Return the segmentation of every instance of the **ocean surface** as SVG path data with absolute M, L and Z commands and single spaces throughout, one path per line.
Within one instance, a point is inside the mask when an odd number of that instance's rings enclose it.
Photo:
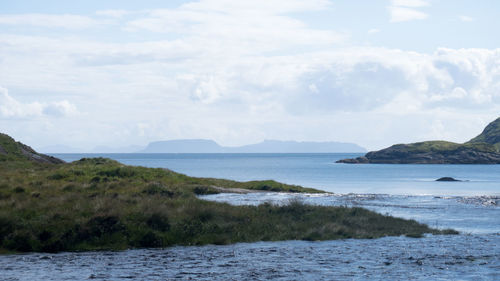
M 66 161 L 74 161 L 86 157 L 107 157 L 129 165 L 167 168 L 191 176 L 224 178 L 242 181 L 272 179 L 281 182 L 315 188 L 340 194 L 353 193 L 364 193 L 406 195 L 500 195 L 500 165 L 401 165 L 377 164 L 351 165 L 334 163 L 340 159 L 357 157 L 363 154 L 342 154 L 338 153 L 326 154 L 141 154 L 51 154 Z M 451 176 L 464 182 L 438 182 L 434 180 L 445 176 Z
M 500 165 L 361 165 L 335 164 L 338 159 L 356 157 L 361 154 L 52 154 L 67 161 L 73 161 L 85 157 L 109 157 L 126 164 L 166 168 L 192 176 L 225 178 L 244 181 L 267 179 L 321 189 L 332 193 L 323 195 L 272 193 L 228 194 L 207 195 L 200 198 L 238 205 L 268 202 L 284 204 L 295 198 L 309 204 L 364 207 L 381 213 L 415 220 L 439 228 L 453 228 L 460 231 L 460 235 L 428 236 L 423 238 L 393 237 L 367 240 L 353 239 L 317 242 L 293 241 L 246 243 L 225 246 L 175 247 L 164 249 L 145 249 L 116 252 L 97 252 L 46 254 L 42 253 L 0 256 L 0 280 L 131 280 L 309 280 L 500 280 Z M 435 182 L 436 178 L 451 176 L 463 182 Z

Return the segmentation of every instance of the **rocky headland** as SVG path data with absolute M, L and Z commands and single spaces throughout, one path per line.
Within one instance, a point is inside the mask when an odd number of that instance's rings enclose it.
M 361 157 L 350 159 L 343 159 L 336 162 L 338 163 L 361 164 L 365 163 L 380 164 L 500 164 L 500 117 L 487 126 L 481 134 L 467 142 L 462 144 L 444 141 L 428 141 L 409 144 L 397 144 L 387 148 L 377 151 L 370 152 Z

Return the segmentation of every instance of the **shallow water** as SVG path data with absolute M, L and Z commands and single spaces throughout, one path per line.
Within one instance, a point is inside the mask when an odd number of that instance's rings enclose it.
M 239 205 L 255 205 L 265 202 L 276 204 L 285 204 L 293 199 L 298 199 L 306 204 L 357 207 L 363 207 L 380 213 L 408 219 L 413 219 L 437 228 L 452 228 L 464 233 L 483 234 L 500 234 L 500 197 L 494 196 L 426 196 L 404 195 L 370 194 L 346 194 L 342 195 L 336 194 L 300 194 L 278 193 L 256 193 L 244 194 L 222 193 L 220 194 L 199 196 L 204 199 Z
M 434 236 L 418 239 L 397 237 L 368 240 L 344 240 L 317 242 L 294 241 L 274 242 L 244 243 L 226 246 L 176 247 L 166 249 L 136 250 L 113 252 L 62 253 L 53 255 L 41 254 L 15 255 L 0 257 L 0 268 L 3 280 L 128 280 L 132 279 L 147 280 L 334 280 L 500 280 L 500 265 L 498 245 L 500 245 L 500 235 L 459 235 L 457 236 Z
M 309 204 L 364 207 L 381 213 L 415 220 L 439 228 L 452 228 L 462 231 L 460 235 L 427 236 L 419 239 L 404 237 L 390 237 L 368 240 L 353 239 L 317 242 L 293 241 L 246 243 L 225 246 L 175 247 L 164 249 L 147 249 L 116 252 L 102 252 L 8 255 L 0 256 L 0 280 L 7 280 L 172 280 L 404 280 L 500 280 L 500 165 L 356 165 L 334 164 L 337 159 L 359 156 L 354 154 L 134 154 L 62 154 L 54 155 L 70 162 L 85 157 L 105 156 L 126 164 L 167 168 L 193 176 L 216 177 L 240 180 L 271 179 L 325 190 L 337 193 L 324 195 L 271 193 L 202 195 L 202 199 L 241 204 L 259 204 L 265 202 L 284 204 L 296 197 Z M 468 181 L 452 183 L 433 181 L 441 176 L 450 176 Z

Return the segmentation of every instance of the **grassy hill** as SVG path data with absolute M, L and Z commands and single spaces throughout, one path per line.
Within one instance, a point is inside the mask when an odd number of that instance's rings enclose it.
M 38 153 L 28 146 L 19 142 L 17 142 L 12 138 L 6 134 L 0 133 L 0 162 L 9 161 L 19 161 L 28 160 L 43 163 L 53 163 L 55 164 L 62 163 L 65 161 L 50 156 Z
M 342 163 L 369 163 L 392 164 L 500 164 L 500 117 L 489 124 L 480 135 L 463 144 L 444 141 L 429 141 L 407 144 L 397 144 L 381 150 L 369 152 L 365 156 L 352 159 L 343 159 L 336 162 Z
M 494 146 L 498 152 L 499 150 L 500 152 L 500 118 L 497 118 L 497 119 L 486 126 L 486 127 L 481 134 L 467 142 L 467 144 L 484 143 L 486 143 Z
M 165 247 L 174 245 L 226 244 L 240 242 L 288 240 L 292 239 L 319 240 L 353 238 L 373 238 L 391 235 L 420 236 L 424 233 L 457 233 L 451 230 L 442 231 L 430 228 L 415 221 L 386 216 L 360 208 L 312 206 L 295 201 L 285 206 L 266 204 L 258 206 L 238 206 L 201 200 L 196 195 L 216 193 L 222 188 L 240 188 L 258 190 L 298 192 L 321 192 L 316 190 L 269 181 L 238 182 L 229 180 L 191 177 L 163 169 L 127 166 L 113 160 L 101 158 L 83 159 L 71 163 L 51 162 L 40 162 L 18 154 L 15 158 L 11 153 L 18 146 L 12 141 L 8 143 L 2 142 L 4 160 L 0 162 L 0 251 L 37 251 L 48 252 L 98 250 L 109 249 L 116 250 L 141 247 Z

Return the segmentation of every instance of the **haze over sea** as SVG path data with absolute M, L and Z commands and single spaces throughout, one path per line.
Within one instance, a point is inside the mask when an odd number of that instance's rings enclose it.
M 0 258 L 0 265 L 7 280 L 71 280 L 92 278 L 99 280 L 120 280 L 127 278 L 162 280 L 171 278 L 205 280 L 219 279 L 280 280 L 404 280 L 500 280 L 500 165 L 358 165 L 336 164 L 337 159 L 358 156 L 357 154 L 53 154 L 67 161 L 73 161 L 85 157 L 109 157 L 126 164 L 167 168 L 193 176 L 226 178 L 240 180 L 269 179 L 326 190 L 336 194 L 316 195 L 273 193 L 231 194 L 227 193 L 203 196 L 204 199 L 237 204 L 259 204 L 265 202 L 283 204 L 296 197 L 309 204 L 352 206 L 364 207 L 382 213 L 412 219 L 440 228 L 453 228 L 460 231 L 460 235 L 428 236 L 423 238 L 393 237 L 369 240 L 354 239 L 316 242 L 296 241 L 245 243 L 225 246 L 177 247 L 162 249 L 148 249 L 113 252 L 11 255 Z M 451 176 L 465 181 L 462 182 L 436 182 L 435 178 Z

